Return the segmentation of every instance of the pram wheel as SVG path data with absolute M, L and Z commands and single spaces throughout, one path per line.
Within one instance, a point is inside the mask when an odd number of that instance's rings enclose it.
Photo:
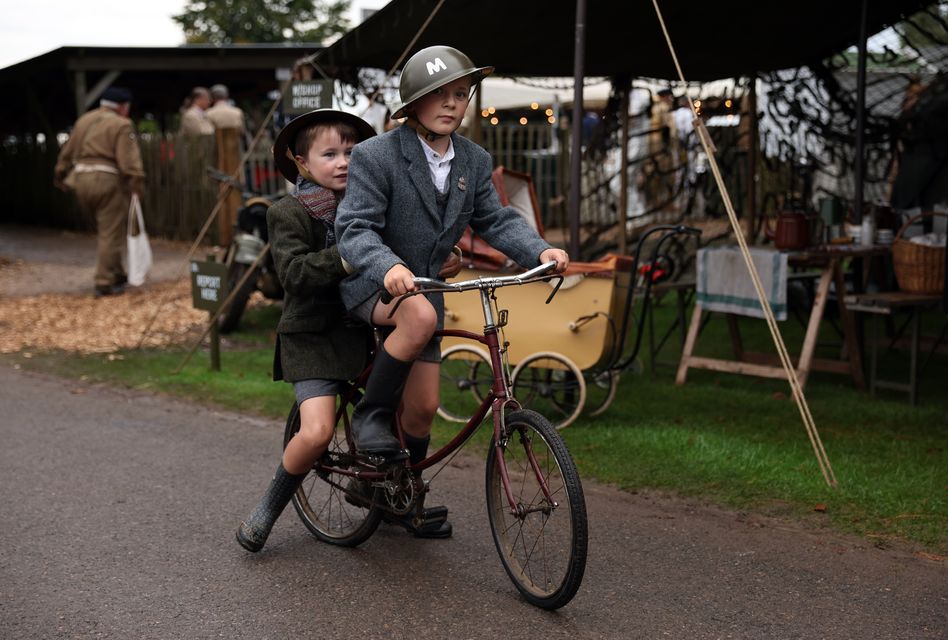
M 586 400 L 587 386 L 582 372 L 573 361 L 561 354 L 553 352 L 540 352 L 531 355 L 518 364 L 511 375 L 511 383 L 514 397 L 523 407 L 537 412 L 548 418 L 556 429 L 561 429 L 571 424 L 580 414 Z
M 586 374 L 586 402 L 582 412 L 590 417 L 599 415 L 608 408 L 615 397 L 620 377 L 619 371 L 609 369 L 604 371 L 590 372 Z
M 453 422 L 466 423 L 478 408 L 493 384 L 493 374 L 489 358 L 484 351 L 473 346 L 461 344 L 450 347 L 442 353 L 441 372 L 441 399 L 437 412 L 443 419 Z

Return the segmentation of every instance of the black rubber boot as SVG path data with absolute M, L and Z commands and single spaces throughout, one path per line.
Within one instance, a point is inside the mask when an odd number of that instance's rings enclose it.
M 307 474 L 293 475 L 287 472 L 281 463 L 277 469 L 268 489 L 252 513 L 239 527 L 236 533 L 236 538 L 239 544 L 249 551 L 257 552 L 264 546 L 274 523 L 284 509 Z
M 421 509 L 421 516 L 416 518 L 416 514 L 412 513 L 401 516 L 390 514 L 383 515 L 383 521 L 401 526 L 418 538 L 450 538 L 453 531 L 452 525 L 447 521 L 448 509 L 444 506 L 437 507 L 425 508 Z M 430 439 L 430 435 L 420 439 L 405 433 L 405 439 L 409 454 L 409 461 L 413 465 L 423 461 L 427 455 Z
M 400 443 L 392 431 L 394 416 L 400 402 L 405 383 L 413 363 L 399 360 L 389 355 L 380 343 L 362 400 L 355 408 L 352 415 L 352 435 L 356 448 L 362 453 L 379 455 L 390 457 L 401 451 Z

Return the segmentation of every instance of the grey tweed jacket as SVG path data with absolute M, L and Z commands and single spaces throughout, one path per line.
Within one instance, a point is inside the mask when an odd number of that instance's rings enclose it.
M 513 208 L 502 206 L 491 182 L 492 161 L 487 152 L 466 138 L 452 134 L 455 155 L 447 182 L 448 197 L 443 218 L 436 200 L 436 191 L 419 138 L 413 129 L 403 126 L 355 145 L 351 156 L 346 194 L 338 208 L 335 227 L 340 255 L 356 269 L 339 284 L 343 300 L 348 309 L 356 307 L 382 288 L 385 273 L 398 263 L 404 264 L 416 276 L 436 278 L 440 268 L 468 225 L 489 243 L 524 267 L 537 266 L 540 253 L 550 247 Z M 442 294 L 433 294 L 429 297 L 438 312 L 439 320 L 443 318 Z

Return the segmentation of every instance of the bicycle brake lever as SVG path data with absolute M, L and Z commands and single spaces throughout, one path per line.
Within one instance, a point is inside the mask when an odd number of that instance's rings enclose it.
M 562 284 L 564 280 L 564 276 L 558 274 L 551 277 L 557 279 L 557 281 L 552 291 L 546 300 L 545 304 L 549 304 L 552 300 L 558 291 Z

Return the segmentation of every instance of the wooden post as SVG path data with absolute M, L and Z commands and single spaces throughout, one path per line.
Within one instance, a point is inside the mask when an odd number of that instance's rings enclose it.
M 754 235 L 756 220 L 757 158 L 759 143 L 756 84 L 757 80 L 756 74 L 751 79 L 747 105 L 747 116 L 749 120 L 749 137 L 747 151 L 747 186 L 745 220 L 745 237 L 753 244 L 756 239 Z
M 580 218 L 582 194 L 581 166 L 582 156 L 583 83 L 585 63 L 585 40 L 586 0 L 576 0 L 576 10 L 574 52 L 574 84 L 572 118 L 571 127 L 572 131 L 570 165 L 569 220 L 569 252 L 573 260 L 580 260 Z
M 217 372 L 221 371 L 220 352 L 220 340 L 218 323 L 215 312 L 209 312 L 210 324 L 210 332 L 209 336 L 210 344 L 210 362 L 211 370 Z
M 621 78 L 620 121 L 620 189 L 617 222 L 617 229 L 618 251 L 620 255 L 627 255 L 628 194 L 628 174 L 629 166 L 628 157 L 629 123 L 630 78 Z
M 76 117 L 77 118 L 85 113 L 86 109 L 87 88 L 85 71 L 80 69 L 74 72 Z
M 479 86 L 475 93 L 475 100 L 474 111 L 472 115 L 471 130 L 471 140 L 477 145 L 482 146 L 483 131 L 482 122 L 483 119 L 481 115 L 482 107 L 482 91 Z
M 854 167 L 855 171 L 854 182 L 854 223 L 861 223 L 863 215 L 864 193 L 863 195 L 865 162 L 865 107 L 866 85 L 867 47 L 867 22 L 868 0 L 862 0 L 860 13 L 857 66 L 855 154 Z
M 232 175 L 240 164 L 240 139 L 239 132 L 236 128 L 216 129 L 217 168 L 228 175 Z M 218 217 L 218 241 L 220 245 L 227 246 L 232 242 L 233 231 L 241 201 L 240 188 L 231 188 L 227 198 L 222 204 Z M 225 184 L 221 184 L 221 188 L 227 188 Z

